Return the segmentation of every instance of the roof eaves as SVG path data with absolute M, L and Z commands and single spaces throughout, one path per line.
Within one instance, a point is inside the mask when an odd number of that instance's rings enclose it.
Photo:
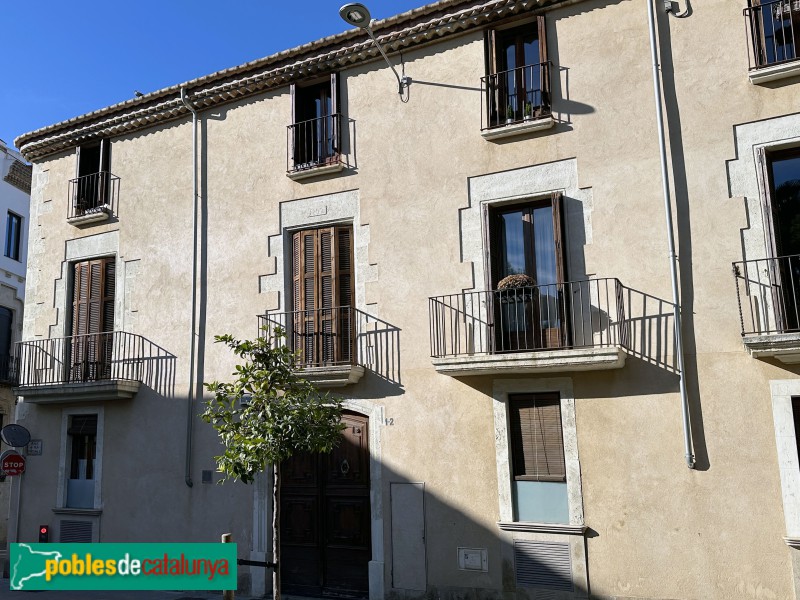
M 179 99 L 182 87 L 192 92 L 191 99 L 203 109 L 256 93 L 285 85 L 310 73 L 331 70 L 350 64 L 371 60 L 379 56 L 377 48 L 361 30 L 353 29 L 259 59 L 197 78 L 23 134 L 15 139 L 15 145 L 29 161 L 67 149 L 93 138 L 118 135 L 138 130 L 187 115 L 188 111 Z M 391 51 L 418 45 L 454 34 L 512 14 L 553 3 L 557 0 L 442 0 L 377 22 L 373 29 L 379 42 Z

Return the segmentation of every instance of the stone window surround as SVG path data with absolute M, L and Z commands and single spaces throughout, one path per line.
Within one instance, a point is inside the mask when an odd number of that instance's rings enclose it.
M 67 240 L 65 250 L 65 259 L 62 263 L 61 277 L 55 283 L 55 306 L 58 310 L 58 319 L 56 324 L 51 327 L 51 337 L 66 337 L 70 335 L 67 329 L 69 320 L 67 316 L 70 311 L 72 299 L 68 296 L 72 286 L 72 265 L 78 262 L 108 256 L 115 256 L 117 264 L 116 273 L 115 315 L 114 330 L 119 331 L 124 330 L 125 264 L 119 255 L 119 231 L 112 231 L 105 233 Z
M 795 430 L 792 406 L 792 397 L 800 397 L 800 379 L 788 379 L 786 380 L 770 380 L 770 388 L 777 450 L 786 533 L 783 539 L 787 545 L 800 548 L 800 462 L 798 458 L 797 441 L 798 434 Z
M 591 217 L 593 202 L 591 188 L 581 188 L 578 184 L 577 159 L 571 158 L 554 162 L 472 177 L 468 180 L 469 206 L 461 210 L 460 220 L 461 254 L 463 263 L 471 263 L 473 272 L 473 290 L 484 291 L 487 285 L 486 277 L 488 250 L 484 252 L 484 240 L 489 240 L 489 232 L 484 231 L 483 214 L 484 206 L 495 206 L 530 199 L 547 198 L 552 192 L 561 191 L 565 198 L 576 201 L 564 205 L 565 241 L 567 260 L 567 273 L 583 273 L 585 266 L 577 264 L 577 245 L 589 245 L 592 240 Z
M 102 500 L 101 493 L 104 427 L 104 409 L 101 405 L 92 407 L 72 407 L 62 409 L 61 429 L 56 506 L 54 512 L 67 512 L 71 514 L 96 514 L 102 510 Z M 94 473 L 95 488 L 94 493 L 94 509 L 71 509 L 66 507 L 67 484 L 70 454 L 68 429 L 69 425 L 69 420 L 72 415 L 86 415 L 89 414 L 97 414 L 97 428 Z M 93 531 L 98 529 L 94 526 Z
M 500 525 L 502 529 L 543 530 L 560 530 L 560 532 L 582 532 L 584 528 L 583 505 L 578 454 L 574 398 L 572 378 L 557 378 L 525 379 L 496 379 L 493 384 L 493 405 L 496 451 Z M 509 423 L 508 400 L 510 394 L 529 394 L 558 391 L 561 401 L 561 413 L 569 511 L 569 523 L 561 524 L 529 524 L 515 521 L 512 491 L 511 452 L 509 433 Z
M 733 126 L 736 157 L 727 163 L 730 198 L 744 198 L 747 211 L 747 220 L 742 222 L 742 239 L 745 259 L 759 259 L 768 257 L 763 211 L 762 207 L 765 196 L 760 173 L 762 166 L 758 158 L 758 150 L 778 151 L 800 146 L 800 113 L 797 113 Z
M 559 377 L 558 378 L 496 379 L 493 384 L 493 403 L 499 507 L 499 518 L 498 526 L 502 531 L 501 536 L 505 541 L 502 552 L 504 561 L 513 564 L 513 546 L 515 540 L 533 540 L 568 544 L 570 549 L 572 580 L 576 590 L 588 590 L 588 574 L 583 503 L 578 453 L 573 386 L 571 378 Z M 510 394 L 551 392 L 559 392 L 561 403 L 561 413 L 569 510 L 569 523 L 561 524 L 520 522 L 514 520 L 514 513 L 512 489 L 511 450 L 509 436 L 509 422 L 508 399 Z
M 353 239 L 355 308 L 364 310 L 367 304 L 366 293 L 366 285 L 376 280 L 376 266 L 370 264 L 368 256 L 369 234 L 369 225 L 361 224 L 360 215 L 360 199 L 358 190 L 341 192 L 281 202 L 279 212 L 280 233 L 270 236 L 269 243 L 269 256 L 272 262 L 272 272 L 260 277 L 260 293 L 272 295 L 271 308 L 280 311 L 291 311 L 288 300 L 291 287 L 291 233 L 298 230 L 322 227 L 337 224 L 353 224 Z

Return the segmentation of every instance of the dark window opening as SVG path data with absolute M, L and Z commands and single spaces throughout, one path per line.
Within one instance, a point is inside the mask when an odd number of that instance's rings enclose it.
M 771 214 L 767 215 L 767 231 L 773 258 L 769 261 L 770 293 L 778 329 L 783 331 L 800 329 L 800 148 L 768 154 L 767 193 Z
M 112 192 L 111 188 L 114 185 L 110 171 L 110 143 L 107 139 L 92 144 L 80 146 L 77 150 L 77 178 L 72 186 L 72 199 L 74 216 L 79 216 L 96 210 L 109 204 L 109 198 Z
M 0 381 L 9 381 L 11 373 L 11 357 L 12 337 L 13 311 L 9 308 L 0 306 Z
M 334 73 L 329 79 L 310 85 L 292 85 L 293 103 L 293 123 L 290 127 L 290 140 L 292 147 L 293 164 L 291 168 L 296 171 L 340 162 L 340 118 L 338 111 L 337 77 Z
M 5 256 L 18 261 L 20 260 L 22 232 L 22 217 L 10 211 L 7 214 L 7 220 L 5 242 Z
M 550 72 L 547 58 L 545 26 L 544 17 L 538 17 L 536 21 L 510 29 L 489 31 L 487 37 L 488 74 L 484 82 L 484 88 L 486 95 L 486 116 L 489 127 L 513 123 L 542 117 L 550 114 Z
M 92 415 L 74 415 L 70 417 L 70 423 L 67 431 L 70 453 L 68 468 L 69 472 L 67 485 L 66 506 L 72 508 L 94 508 L 96 452 L 97 438 L 97 414 Z

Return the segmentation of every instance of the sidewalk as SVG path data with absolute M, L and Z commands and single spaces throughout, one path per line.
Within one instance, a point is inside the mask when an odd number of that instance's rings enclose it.
M 26 591 L 10 591 L 8 579 L 0 579 L 0 600 L 130 600 L 222 600 L 222 592 L 186 591 L 182 592 L 178 591 Z M 252 596 L 236 594 L 236 600 L 258 600 Z

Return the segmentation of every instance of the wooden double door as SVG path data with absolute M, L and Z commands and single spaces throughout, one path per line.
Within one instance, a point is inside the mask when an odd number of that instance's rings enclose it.
M 344 413 L 341 420 L 346 426 L 339 446 L 329 454 L 304 454 L 295 456 L 281 466 L 281 553 L 280 564 L 283 590 L 288 593 L 310 596 L 343 596 L 364 598 L 368 596 L 368 564 L 371 557 L 371 534 L 368 419 L 360 415 Z

